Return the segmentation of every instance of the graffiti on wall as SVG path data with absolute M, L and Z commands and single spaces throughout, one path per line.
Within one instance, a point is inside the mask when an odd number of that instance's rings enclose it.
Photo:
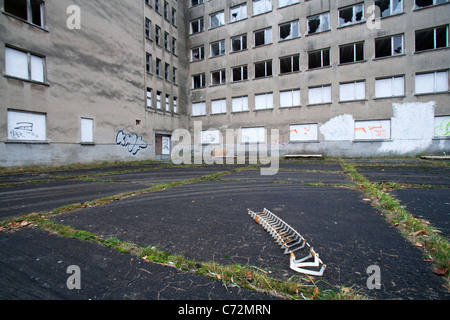
M 437 116 L 439 117 L 435 117 L 435 122 L 434 133 L 435 137 L 450 137 L 450 116 Z
M 390 134 L 391 130 L 390 127 L 390 120 L 379 120 L 375 121 L 355 121 L 355 140 L 369 140 L 386 139 L 390 139 Z
M 35 141 L 46 141 L 46 116 L 42 114 L 14 111 L 8 111 L 8 139 L 12 140 Z
M 127 149 L 130 154 L 135 155 L 142 149 L 146 149 L 148 146 L 147 142 L 145 141 L 141 135 L 137 134 L 133 134 L 127 133 L 122 130 L 119 130 L 116 135 L 115 141 L 117 145 L 128 148 Z
M 291 125 L 290 128 L 290 140 L 293 141 L 317 141 L 318 139 L 318 125 L 316 124 L 308 124 L 306 125 Z

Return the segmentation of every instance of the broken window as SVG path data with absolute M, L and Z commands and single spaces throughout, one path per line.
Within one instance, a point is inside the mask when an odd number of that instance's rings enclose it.
M 211 29 L 219 27 L 224 25 L 225 24 L 224 15 L 224 11 L 220 12 L 210 15 L 210 27 Z
M 231 39 L 231 42 L 232 52 L 235 52 L 247 49 L 247 35 L 240 35 L 242 36 L 238 36 Z
M 434 49 L 448 47 L 448 26 L 441 26 L 443 27 L 438 27 L 424 30 L 416 31 L 415 35 L 416 45 L 416 49 L 415 47 L 416 52 L 421 51 Z
M 341 46 L 340 49 L 340 64 L 355 62 L 364 60 L 364 42 L 359 42 L 361 43 L 356 43 L 348 45 Z
M 233 112 L 237 112 L 248 111 L 248 96 L 243 96 L 239 97 L 236 97 L 232 98 L 232 110 Z
M 246 64 L 245 66 L 241 66 L 233 68 L 232 70 L 233 78 L 233 82 L 247 80 L 248 78 L 248 72 Z
M 159 78 L 161 75 L 161 60 L 157 58 L 156 61 L 156 74 Z
M 439 71 L 429 73 L 419 74 L 416 75 L 415 84 L 415 93 L 418 94 L 430 93 L 443 92 L 447 92 L 449 89 L 449 70 Z
M 170 81 L 170 65 L 167 63 L 165 63 L 165 79 L 166 81 Z
M 326 49 L 325 49 L 314 51 L 308 53 L 308 68 L 311 69 L 323 67 L 331 65 L 330 64 L 330 49 L 328 48 Z
M 172 53 L 175 55 L 177 55 L 177 39 L 173 37 L 172 40 Z
M 173 100 L 173 112 L 176 113 L 178 112 L 178 106 L 177 101 L 178 101 L 177 97 L 174 97 Z
M 173 26 L 177 26 L 177 14 L 176 9 L 172 8 L 172 18 L 171 18 Z
M 168 94 L 167 93 L 165 99 L 166 111 L 169 112 L 170 110 L 170 95 Z
M 308 18 L 307 22 L 308 30 L 308 34 L 312 34 L 328 30 L 330 30 L 330 26 L 329 19 L 330 16 L 329 13 L 324 13 L 319 15 L 318 15 Z
M 203 18 L 201 18 L 191 21 L 190 26 L 190 34 L 194 34 L 199 33 L 204 31 L 204 25 Z
M 396 35 L 396 36 L 381 38 L 375 40 L 375 57 L 378 58 L 382 57 L 393 56 L 401 54 L 403 54 L 403 35 Z
M 421 8 L 430 6 L 440 4 L 449 2 L 449 0 L 416 0 L 415 3 L 415 8 Z
M 146 93 L 146 106 L 150 108 L 152 107 L 152 90 L 151 88 L 147 88 Z
M 254 39 L 255 47 L 272 43 L 272 29 L 270 28 L 254 32 Z
M 247 6 L 246 4 L 242 4 L 242 5 L 237 6 L 230 9 L 230 20 L 231 22 L 235 22 L 247 18 Z
M 357 23 L 363 21 L 364 17 L 364 6 L 363 4 L 359 4 L 354 6 L 345 8 L 339 10 L 339 25 L 340 27 L 349 25 Z
M 4 7 L 5 12 L 6 12 L 17 17 L 40 27 L 44 27 L 44 2 L 39 0 L 5 0 Z
M 404 76 L 399 76 L 397 77 L 393 77 L 378 79 L 375 80 L 375 98 L 383 98 L 400 96 L 404 96 L 405 91 L 404 84 Z
M 273 93 L 262 93 L 264 94 L 259 94 L 255 95 L 255 110 L 272 109 L 273 109 Z
M 159 91 L 157 91 L 156 99 L 156 103 L 157 109 L 161 109 L 161 94 L 163 94 Z
M 192 76 L 192 88 L 194 89 L 201 88 L 205 87 L 205 74 L 200 74 Z
M 173 67 L 172 75 L 173 83 L 176 84 L 177 84 L 177 68 Z
M 288 73 L 295 72 L 300 70 L 299 65 L 299 55 L 296 55 L 292 56 L 280 58 L 280 73 L 283 74 Z
M 211 72 L 211 81 L 212 85 L 216 85 L 225 84 L 226 80 L 226 73 L 224 68 L 223 70 L 222 70 Z
M 403 0 L 375 0 L 375 6 L 377 6 L 380 10 L 381 17 L 385 17 L 403 12 Z
M 263 13 L 268 12 L 272 10 L 272 5 L 271 0 L 253 0 L 253 15 L 258 15 Z
M 169 34 L 166 32 L 164 32 L 164 48 L 169 51 L 170 51 L 169 38 Z
M 358 82 L 346 83 L 340 84 L 340 101 L 352 101 L 361 100 L 365 99 L 365 83 L 364 81 L 360 81 Z
M 200 61 L 204 59 L 204 47 L 202 46 L 200 47 L 198 47 L 191 50 L 191 61 L 193 62 Z
M 151 73 L 151 63 L 152 55 L 148 53 L 146 53 L 146 72 Z
M 155 40 L 156 44 L 161 45 L 161 29 L 160 27 L 156 25 L 155 28 Z
M 192 0 L 190 1 L 191 5 L 192 6 L 196 6 L 194 5 L 202 4 L 203 2 L 203 0 Z
M 225 53 L 225 40 L 223 40 L 211 44 L 210 52 L 210 56 L 213 57 L 214 57 L 226 54 Z
M 322 86 L 309 88 L 308 92 L 309 104 L 316 104 L 331 103 L 331 85 L 326 85 L 328 86 Z
M 270 60 L 262 62 L 256 63 L 255 64 L 255 78 L 259 78 L 272 76 L 272 61 Z
M 18 50 L 7 47 L 5 49 L 5 73 L 10 76 L 15 77 L 22 79 L 35 81 L 43 83 L 45 79 L 44 64 L 44 58 L 32 54 L 28 52 Z
M 298 21 L 295 21 L 288 23 L 279 26 L 279 34 L 280 40 L 287 40 L 297 38 L 299 37 L 299 25 Z
M 151 21 L 147 18 L 145 18 L 145 35 L 147 39 L 150 39 L 151 37 Z

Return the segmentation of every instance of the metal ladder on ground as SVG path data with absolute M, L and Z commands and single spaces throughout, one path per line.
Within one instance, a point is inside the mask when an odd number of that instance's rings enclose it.
M 288 224 L 280 218 L 265 208 L 264 208 L 263 212 L 256 213 L 249 209 L 248 210 L 248 214 L 269 233 L 278 245 L 284 250 L 284 254 L 290 254 L 290 268 L 297 272 L 317 276 L 322 276 L 326 268 L 326 266 L 319 257 L 319 256 L 300 234 Z M 300 250 L 309 252 L 307 253 L 309 254 L 297 260 L 295 254 L 300 252 Z M 312 270 L 309 268 L 319 268 L 316 270 Z

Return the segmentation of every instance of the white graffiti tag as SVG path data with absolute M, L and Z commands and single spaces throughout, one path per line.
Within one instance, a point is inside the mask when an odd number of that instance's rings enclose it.
M 137 134 L 131 134 L 127 133 L 122 130 L 119 130 L 116 135 L 116 139 L 115 140 L 116 144 L 121 146 L 123 147 L 127 147 L 128 152 L 129 152 L 134 155 L 135 155 L 142 149 L 146 149 L 148 146 L 147 142 L 143 140 L 142 136 Z

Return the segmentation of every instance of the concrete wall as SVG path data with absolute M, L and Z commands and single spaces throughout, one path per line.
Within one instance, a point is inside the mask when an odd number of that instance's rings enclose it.
M 45 0 L 45 24 L 39 27 L 5 12 L 4 0 L 0 0 L 1 12 L 0 17 L 0 61 L 5 61 L 6 46 L 45 57 L 45 83 L 25 80 L 7 75 L 4 62 L 0 66 L 0 166 L 6 166 L 124 160 L 137 160 L 158 158 L 160 136 L 170 137 L 176 129 L 194 130 L 194 121 L 201 121 L 204 130 L 218 128 L 225 137 L 225 129 L 260 127 L 279 130 L 279 137 L 269 144 L 279 147 L 281 155 L 293 153 L 319 153 L 336 156 L 410 155 L 422 153 L 441 154 L 448 151 L 448 132 L 434 133 L 450 115 L 449 92 L 415 94 L 415 73 L 449 70 L 449 47 L 415 53 L 415 30 L 448 25 L 449 3 L 418 10 L 414 9 L 412 1 L 404 1 L 403 13 L 381 19 L 379 28 L 369 28 L 370 14 L 366 12 L 364 22 L 338 28 L 338 8 L 360 3 L 356 0 L 323 0 L 305 1 L 283 8 L 278 8 L 278 1 L 272 0 L 272 11 L 253 16 L 251 0 L 208 1 L 188 9 L 185 1 L 168 0 L 169 8 L 177 10 L 177 25 L 160 13 L 143 1 L 102 0 L 94 2 L 75 0 Z M 45 136 L 36 141 L 11 138 L 11 128 L 20 133 L 27 125 L 8 122 L 8 115 L 16 111 L 28 113 L 23 119 L 37 118 L 42 123 L 45 118 Z M 404 34 L 404 53 L 395 57 L 375 58 L 375 38 Z M 394 98 L 375 98 L 375 79 L 404 75 L 405 94 Z M 339 46 L 364 40 L 365 52 L 363 62 L 339 64 Z M 339 87 L 342 82 L 365 81 L 365 97 L 357 101 L 340 102 Z M 329 11 L 331 30 L 311 35 L 307 33 L 307 17 Z M 308 51 L 330 48 L 331 66 L 308 70 Z M 308 104 L 308 87 L 331 85 L 331 102 L 319 104 Z M 177 39 L 177 55 L 155 43 L 155 26 Z M 301 93 L 300 106 L 280 108 L 280 91 L 299 88 Z M 280 57 L 300 54 L 300 71 L 280 75 Z M 280 42 L 279 25 L 298 19 L 300 37 Z M 272 44 L 254 48 L 254 31 L 272 26 Z M 254 62 L 272 60 L 273 73 L 271 77 L 255 79 Z M 255 110 L 255 95 L 267 92 L 273 92 L 273 109 Z M 93 143 L 81 143 L 82 118 L 93 120 Z M 230 23 L 230 8 L 247 2 L 247 19 Z M 248 50 L 231 53 L 231 37 L 247 34 Z M 248 95 L 249 111 L 232 113 L 232 97 Z M 248 65 L 248 80 L 234 83 L 230 80 L 232 67 Z M 66 11 L 70 5 L 79 6 L 81 15 L 80 29 L 68 28 L 67 23 L 74 16 Z M 210 43 L 224 39 L 226 45 L 225 56 L 210 58 Z M 225 11 L 225 26 L 210 29 L 209 15 L 221 10 Z M 223 85 L 211 85 L 210 72 L 225 68 L 227 80 Z M 211 101 L 226 98 L 227 113 L 211 115 Z M 189 36 L 190 20 L 204 18 L 205 32 Z M 373 139 L 358 139 L 360 133 L 378 127 L 378 120 L 384 134 Z M 206 73 L 206 88 L 192 89 L 191 75 Z M 205 60 L 190 63 L 191 49 L 202 45 L 205 49 Z M 164 79 L 164 67 L 166 63 L 177 69 L 177 83 Z M 192 116 L 192 103 L 206 102 L 206 116 Z M 305 135 L 315 134 L 314 139 L 303 139 L 297 131 L 297 142 L 292 137 L 292 125 Z M 145 38 L 145 17 L 151 20 L 152 39 Z M 151 107 L 146 106 L 146 88 L 152 88 L 153 100 Z M 146 72 L 146 52 L 152 55 L 152 72 Z M 155 59 L 161 60 L 162 78 L 155 74 Z M 162 110 L 156 108 L 156 91 L 161 92 Z M 170 110 L 165 110 L 165 94 L 170 96 Z M 173 111 L 173 97 L 178 100 L 178 112 Z M 372 4 L 372 0 L 364 0 L 365 10 Z
M 179 16 L 177 29 L 142 1 L 115 1 L 47 0 L 45 4 L 45 26 L 39 27 L 6 13 L 4 9 L 4 2 L 0 1 L 2 12 L 0 16 L 0 60 L 5 62 L 5 47 L 10 46 L 45 57 L 45 83 L 26 81 L 5 75 L 5 63 L 0 64 L 0 97 L 0 166 L 44 164 L 60 164 L 93 162 L 102 161 L 151 159 L 155 157 L 154 139 L 156 131 L 170 132 L 181 126 L 186 119 L 186 108 L 187 92 L 185 86 L 154 79 L 145 72 L 145 55 L 146 51 L 178 68 L 178 80 L 182 85 L 186 76 L 184 59 L 185 33 L 183 4 L 179 1 L 170 1 L 170 8 L 175 7 Z M 16 110 L 42 114 L 46 117 L 46 140 L 37 142 L 17 140 L 8 138 L 7 110 Z M 146 42 L 144 31 L 144 15 L 178 38 L 179 58 Z M 178 114 L 160 113 L 146 107 L 146 90 L 148 86 L 178 98 Z M 81 118 L 93 119 L 93 143 L 81 143 Z M 79 7 L 81 20 L 80 29 L 71 29 L 66 25 L 73 22 L 74 12 L 66 12 L 71 4 Z M 139 146 L 134 148 L 137 139 Z M 118 137 L 119 132 L 125 133 Z
M 381 19 L 379 29 L 369 28 L 368 21 L 371 15 L 366 12 L 364 21 L 350 26 L 338 27 L 338 9 L 361 1 L 310 1 L 278 9 L 278 1 L 272 1 L 273 11 L 256 16 L 252 16 L 252 1 L 247 1 L 248 19 L 230 23 L 229 8 L 242 2 L 238 1 L 227 3 L 215 1 L 194 7 L 189 10 L 190 19 L 205 17 L 205 32 L 190 36 L 190 48 L 204 45 L 206 59 L 190 64 L 191 75 L 206 72 L 206 88 L 192 90 L 191 103 L 205 102 L 207 111 L 205 116 L 192 117 L 190 122 L 201 121 L 204 129 L 214 128 L 221 130 L 263 126 L 269 131 L 277 128 L 280 132 L 278 143 L 281 154 L 321 153 L 326 155 L 341 156 L 415 155 L 422 153 L 437 153 L 448 152 L 448 142 L 445 137 L 434 139 L 434 116 L 450 116 L 449 92 L 420 95 L 415 94 L 415 73 L 449 69 L 448 48 L 415 53 L 415 31 L 426 28 L 447 25 L 450 8 L 448 4 L 417 10 L 413 8 L 413 1 L 404 1 L 403 13 Z M 390 133 L 387 138 L 359 141 L 355 140 L 355 121 L 373 121 L 390 120 Z M 404 74 L 405 92 L 400 98 L 375 98 L 375 79 Z M 375 38 L 404 34 L 404 53 L 398 56 L 383 58 L 375 58 Z M 342 45 L 364 41 L 365 60 L 347 64 L 339 64 L 339 47 Z M 341 102 L 339 95 L 339 84 L 360 80 L 365 82 L 365 98 L 357 101 Z M 308 35 L 306 20 L 308 16 L 330 11 L 330 31 Z M 298 142 L 290 140 L 290 125 L 313 125 L 317 126 L 317 138 L 311 142 Z M 308 51 L 330 48 L 332 66 L 308 70 Z M 331 103 L 310 105 L 308 101 L 308 87 L 331 85 Z M 301 88 L 301 106 L 281 108 L 279 104 L 279 91 Z M 279 58 L 291 55 L 300 53 L 300 72 L 280 75 Z M 299 20 L 300 38 L 285 41 L 279 41 L 279 25 L 294 20 Z M 252 32 L 272 26 L 273 39 L 272 44 L 254 48 Z M 254 79 L 254 62 L 272 60 L 273 76 L 260 79 Z M 273 91 L 273 108 L 268 110 L 255 110 L 255 94 Z M 248 50 L 231 54 L 230 39 L 238 34 L 247 34 Z M 231 68 L 239 65 L 248 65 L 249 80 L 235 83 L 231 82 Z M 220 39 L 226 39 L 226 55 L 209 59 L 209 44 Z M 214 86 L 210 84 L 209 71 L 226 68 L 228 82 L 224 85 Z M 232 97 L 248 94 L 249 110 L 245 112 L 232 112 Z M 209 30 L 209 14 L 225 9 L 225 26 Z M 211 114 L 211 101 L 224 98 L 227 102 L 227 112 L 223 114 Z M 374 2 L 366 0 L 365 11 Z

